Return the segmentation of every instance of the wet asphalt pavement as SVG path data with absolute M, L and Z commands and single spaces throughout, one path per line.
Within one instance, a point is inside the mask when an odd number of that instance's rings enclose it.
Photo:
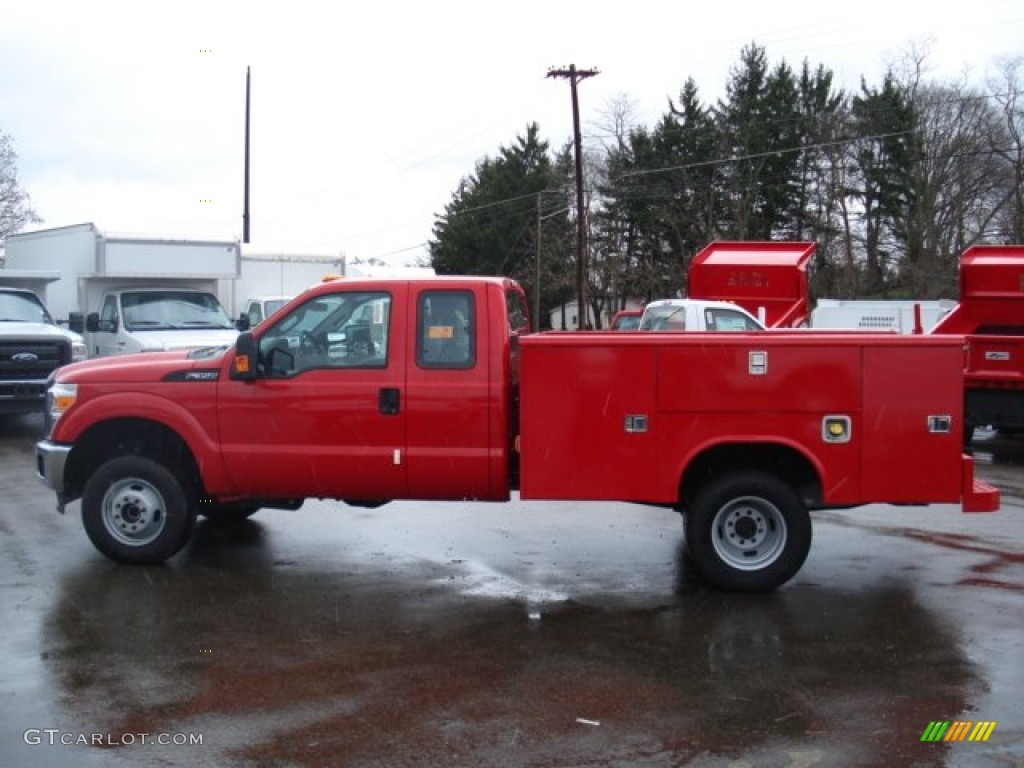
M 42 436 L 41 419 L 0 419 L 0 766 L 71 766 L 759 766 L 1024 766 L 1024 441 L 983 436 L 976 449 L 980 474 L 1004 489 L 1003 510 L 990 515 L 964 515 L 954 507 L 898 508 L 884 506 L 816 514 L 811 556 L 796 578 L 773 595 L 718 594 L 687 573 L 677 514 L 632 505 L 541 503 L 480 504 L 396 503 L 371 511 L 312 501 L 296 512 L 266 510 L 238 526 L 199 525 L 194 542 L 161 568 L 118 566 L 95 552 L 82 530 L 77 503 L 62 517 L 33 472 L 32 444 Z M 988 742 L 921 742 L 921 736 L 932 721 L 996 721 Z

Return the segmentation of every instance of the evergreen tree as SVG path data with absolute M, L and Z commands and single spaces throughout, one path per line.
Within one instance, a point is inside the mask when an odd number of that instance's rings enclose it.
M 845 252 L 843 235 L 845 214 L 842 204 L 844 194 L 842 168 L 843 148 L 841 140 L 845 133 L 847 116 L 845 95 L 832 89 L 833 73 L 820 65 L 812 72 L 809 62 L 805 58 L 797 83 L 799 120 L 798 135 L 800 150 L 797 161 L 792 218 L 782 229 L 782 236 L 795 241 L 817 241 L 815 260 L 810 269 L 811 291 L 816 295 L 838 295 L 842 284 L 843 256 Z
M 565 247 L 570 226 L 566 190 L 563 180 L 548 154 L 548 144 L 540 138 L 538 125 L 532 122 L 510 147 L 501 147 L 496 157 L 486 157 L 478 162 L 474 174 L 461 180 L 443 214 L 436 219 L 432 239 L 428 244 L 431 264 L 439 274 L 465 274 L 510 276 L 520 281 L 531 298 L 536 284 L 538 199 L 542 220 L 542 264 L 547 264 L 547 277 L 562 274 L 569 252 Z M 541 275 L 542 313 L 565 292 L 559 280 L 553 285 Z
M 913 113 L 890 71 L 885 77 L 881 89 L 871 89 L 862 81 L 861 93 L 852 100 L 853 127 L 856 135 L 852 148 L 856 178 L 849 190 L 858 203 L 861 212 L 862 240 L 864 259 L 864 278 L 860 291 L 866 296 L 880 296 L 887 292 L 893 260 L 898 260 L 902 245 L 894 236 L 894 225 L 914 203 L 910 184 L 911 166 L 916 154 Z
M 608 154 L 609 182 L 602 190 L 604 206 L 596 218 L 600 238 L 612 241 L 620 254 L 623 271 L 618 284 L 625 295 L 653 299 L 677 294 L 685 288 L 686 269 L 692 255 L 713 237 L 717 215 L 714 185 L 718 133 L 710 110 L 700 102 L 695 82 L 689 78 L 680 93 L 678 105 L 669 100 L 669 109 L 651 133 L 644 129 L 633 130 L 626 140 Z
M 722 180 L 723 218 L 720 227 L 723 235 L 731 239 L 770 239 L 778 231 L 783 231 L 795 207 L 794 194 L 798 164 L 797 154 L 800 118 L 797 108 L 796 82 L 791 69 L 783 62 L 770 73 L 764 49 L 753 44 L 741 50 L 741 62 L 732 72 L 726 87 L 727 99 L 718 103 L 717 121 L 722 137 L 720 156 L 730 162 L 723 166 Z

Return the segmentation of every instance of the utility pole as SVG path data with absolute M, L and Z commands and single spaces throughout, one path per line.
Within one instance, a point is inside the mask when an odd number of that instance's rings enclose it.
M 244 178 L 243 221 L 243 243 L 249 244 L 250 240 L 250 213 L 249 209 L 250 165 L 250 70 L 247 66 L 246 80 L 245 123 L 244 150 Z
M 585 329 L 589 314 L 586 302 L 587 249 L 582 166 L 582 147 L 577 90 L 577 84 L 580 80 L 600 74 L 598 69 L 577 70 L 574 64 L 565 69 L 550 68 L 546 77 L 567 78 L 570 82 L 574 132 L 575 174 L 577 205 L 577 310 L 578 330 Z
M 540 287 L 541 275 L 541 253 L 542 239 L 541 234 L 542 216 L 541 212 L 542 200 L 542 192 L 538 191 L 536 201 L 536 223 L 535 268 L 534 311 L 534 322 L 536 330 L 540 330 L 542 326 L 540 315 L 540 297 L 541 291 Z

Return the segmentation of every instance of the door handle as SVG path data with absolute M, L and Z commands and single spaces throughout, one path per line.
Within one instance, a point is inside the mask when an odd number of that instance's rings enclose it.
M 383 415 L 397 415 L 400 410 L 400 390 L 397 388 L 381 388 L 379 391 L 379 412 Z

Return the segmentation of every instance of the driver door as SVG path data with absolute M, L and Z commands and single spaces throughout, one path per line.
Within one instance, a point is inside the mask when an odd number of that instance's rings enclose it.
M 399 310 L 404 306 L 407 287 L 393 284 L 379 290 L 356 289 L 317 295 L 257 332 L 260 377 L 250 382 L 221 379 L 218 413 L 226 467 L 235 483 L 252 495 L 275 497 L 320 497 L 353 500 L 386 500 L 406 494 L 406 418 L 402 392 L 405 376 L 406 336 Z

